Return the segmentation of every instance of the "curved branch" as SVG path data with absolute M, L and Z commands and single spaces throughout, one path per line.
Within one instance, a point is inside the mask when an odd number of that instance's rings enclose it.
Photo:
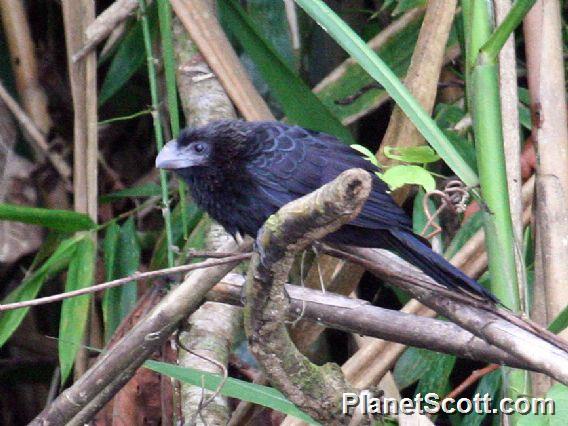
M 289 336 L 285 322 L 289 301 L 284 288 L 295 255 L 312 243 L 350 221 L 358 214 L 371 189 L 371 176 L 361 169 L 352 169 L 343 173 L 334 180 L 316 191 L 286 205 L 266 221 L 257 238 L 255 254 L 249 270 L 246 287 L 245 328 L 249 341 L 250 348 L 271 382 L 302 410 L 326 424 L 339 424 L 345 421 L 340 404 L 342 392 L 352 392 L 353 388 L 347 383 L 338 366 L 330 363 L 318 368 L 297 350 Z

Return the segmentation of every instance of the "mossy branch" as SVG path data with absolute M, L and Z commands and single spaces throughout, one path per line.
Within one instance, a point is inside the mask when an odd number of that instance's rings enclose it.
M 353 392 L 337 365 L 329 364 L 320 367 L 313 364 L 297 350 L 289 336 L 285 322 L 289 302 L 284 287 L 295 255 L 316 240 L 321 239 L 351 220 L 359 213 L 371 190 L 371 175 L 360 169 L 352 169 L 343 173 L 333 181 L 316 191 L 286 205 L 267 220 L 257 237 L 255 254 L 249 270 L 246 288 L 245 327 L 251 349 L 270 381 L 301 409 L 316 419 L 327 424 L 341 424 L 347 419 L 342 415 L 340 403 L 342 392 Z

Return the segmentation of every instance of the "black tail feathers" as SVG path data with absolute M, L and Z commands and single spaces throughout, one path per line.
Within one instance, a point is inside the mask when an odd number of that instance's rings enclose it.
M 464 273 L 449 263 L 445 258 L 431 250 L 429 246 L 415 235 L 408 232 L 398 231 L 390 231 L 391 237 L 388 242 L 391 247 L 400 257 L 419 268 L 426 274 L 441 284 L 449 288 L 464 290 L 467 292 L 476 294 L 495 303 L 500 303 L 497 298 L 475 280 L 469 277 Z

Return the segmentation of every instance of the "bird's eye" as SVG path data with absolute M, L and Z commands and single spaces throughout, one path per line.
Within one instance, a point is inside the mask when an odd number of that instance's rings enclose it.
M 201 143 L 198 143 L 194 145 L 194 150 L 198 153 L 203 153 L 201 152 L 205 151 L 205 145 Z

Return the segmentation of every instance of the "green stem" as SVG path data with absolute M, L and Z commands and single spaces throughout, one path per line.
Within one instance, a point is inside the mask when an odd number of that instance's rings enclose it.
M 478 177 L 457 151 L 441 130 L 398 78 L 390 69 L 364 41 L 340 18 L 321 0 L 296 0 L 296 3 L 324 28 L 362 67 L 372 77 L 381 84 L 401 109 L 416 126 L 421 133 L 446 163 L 467 186 L 475 186 L 478 182 Z
M 520 310 L 514 247 L 514 237 L 511 219 L 505 160 L 499 85 L 498 65 L 482 48 L 497 34 L 496 42 L 492 41 L 492 49 L 498 48 L 492 55 L 496 59 L 502 45 L 497 44 L 505 30 L 499 30 L 492 34 L 489 2 L 473 0 L 463 0 L 467 4 L 464 10 L 464 15 L 467 45 L 466 60 L 468 87 L 468 105 L 472 112 L 480 186 L 486 208 L 484 225 L 492 292 L 499 298 L 504 305 L 516 312 Z M 529 394 L 529 382 L 527 372 L 504 367 L 503 393 L 513 399 L 525 393 Z M 513 416 L 512 423 L 516 424 L 517 419 Z
M 158 152 L 162 149 L 164 143 L 161 125 L 159 118 L 159 102 L 155 64 L 152 52 L 152 47 L 149 24 L 146 13 L 146 0 L 139 0 L 143 33 L 144 43 L 147 56 L 147 64 L 149 81 L 152 103 L 152 112 L 155 136 Z M 172 248 L 173 242 L 168 190 L 167 176 L 164 170 L 160 168 L 160 179 L 162 203 L 162 209 L 165 225 L 167 245 L 168 244 L 167 250 L 168 266 L 171 267 L 174 265 L 174 260 Z
M 171 130 L 174 138 L 177 138 L 180 132 L 180 120 L 175 73 L 175 66 L 171 18 L 171 6 L 169 0 L 158 0 L 157 2 L 160 34 L 161 38 L 163 63 L 164 63 L 167 98 Z M 184 239 L 188 239 L 188 233 L 189 222 L 186 208 L 181 208 L 181 219 Z M 181 206 L 185 206 L 187 202 L 186 198 L 187 186 L 183 180 L 178 181 L 179 186 L 178 189 Z
M 521 22 L 536 2 L 536 0 L 516 0 L 505 18 L 481 48 L 480 52 L 485 56 L 485 60 L 491 63 L 496 62 L 500 51 L 509 37 Z

